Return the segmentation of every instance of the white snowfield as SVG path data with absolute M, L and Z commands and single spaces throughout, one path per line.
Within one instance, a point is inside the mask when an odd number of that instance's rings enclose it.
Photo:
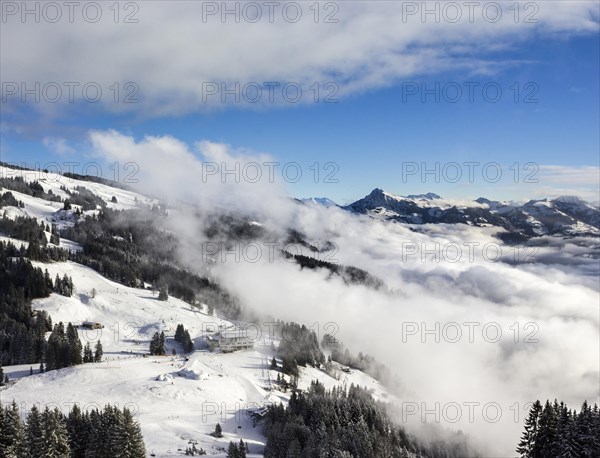
M 76 188 L 81 186 L 86 188 L 105 201 L 108 207 L 116 210 L 133 209 L 137 204 L 152 205 L 159 201 L 141 195 L 135 192 L 108 186 L 103 184 L 69 178 L 53 173 L 47 173 L 40 171 L 11 169 L 5 166 L 0 166 L 0 177 L 11 178 L 21 177 L 27 182 L 38 181 L 46 193 L 50 191 L 64 199 L 70 196 L 60 188 L 63 187 L 72 192 L 77 192 Z M 9 218 L 14 219 L 19 216 L 32 217 L 47 225 L 55 225 L 60 229 L 74 225 L 74 219 L 71 211 L 63 211 L 63 202 L 51 202 L 12 190 L 0 187 L 0 194 L 10 191 L 17 200 L 21 201 L 25 204 L 25 208 L 3 207 L 0 212 Z M 76 242 L 61 238 L 59 247 L 72 251 L 82 250 Z M 82 212 L 86 215 L 98 213 L 98 209 Z M 7 234 L 0 234 L 1 241 L 8 241 Z M 10 240 L 20 245 L 27 243 L 14 240 Z M 50 241 L 50 232 L 46 232 L 47 241 Z M 80 206 L 72 205 L 73 211 Z M 118 202 L 111 202 L 114 196 Z
M 64 199 L 69 198 L 68 194 L 60 188 L 64 187 L 75 194 L 80 186 L 86 188 L 106 202 L 106 206 L 115 210 L 127 210 L 135 208 L 137 204 L 152 205 L 159 203 L 156 199 L 149 198 L 135 192 L 88 181 L 78 180 L 53 173 L 47 173 L 42 171 L 13 169 L 5 166 L 0 166 L 0 177 L 9 178 L 21 177 L 28 183 L 38 181 L 46 193 L 50 191 Z M 24 203 L 26 208 L 3 207 L 0 213 L 12 219 L 21 216 L 35 218 L 46 225 L 55 225 L 60 229 L 74 225 L 74 220 L 72 212 L 63 210 L 63 202 L 52 202 L 0 187 L 0 195 L 9 190 L 16 199 Z M 70 251 L 82 250 L 78 243 L 60 237 L 60 247 Z M 82 212 L 86 215 L 97 214 L 99 209 Z M 6 234 L 0 234 L 0 240 L 7 241 Z M 10 240 L 19 245 L 26 244 L 26 242 Z M 50 241 L 50 232 L 46 232 L 46 239 Z M 79 205 L 72 205 L 73 212 L 77 207 L 81 209 Z M 118 202 L 111 202 L 114 196 Z
M 150 204 L 158 203 L 157 199 L 151 199 L 133 191 L 126 190 L 91 181 L 79 180 L 66 177 L 57 173 L 29 170 L 19 170 L 4 166 L 0 166 L 0 176 L 8 178 L 22 177 L 27 183 L 37 181 L 43 186 L 45 192 L 51 190 L 53 194 L 57 195 L 63 198 L 67 198 L 70 196 L 60 188 L 61 186 L 66 188 L 72 192 L 76 192 L 76 187 L 84 187 L 88 189 L 106 202 L 110 208 L 119 209 L 126 209 L 135 208 L 136 197 L 139 203 Z M 111 200 L 113 196 L 117 198 L 117 203 L 112 203 Z
M 157 204 L 158 201 L 135 192 L 118 188 L 95 182 L 73 179 L 54 173 L 30 170 L 19 170 L 0 165 L 0 177 L 11 178 L 21 177 L 28 183 L 38 181 L 46 193 L 50 191 L 64 199 L 69 198 L 68 194 L 60 188 L 63 187 L 76 194 L 78 186 L 86 188 L 106 202 L 108 208 L 117 210 L 132 209 L 136 207 L 137 203 L 147 205 Z M 7 212 L 8 217 L 23 216 L 34 217 L 45 223 L 55 223 L 60 228 L 73 224 L 72 218 L 60 211 L 64 207 L 62 202 L 52 202 L 0 187 L 0 194 L 10 190 L 16 199 L 22 201 L 25 205 L 24 210 L 13 207 L 5 207 L 1 210 Z M 85 214 L 97 213 L 97 210 L 88 210 Z M 111 202 L 114 196 L 118 202 Z M 73 209 L 77 208 L 77 205 L 73 205 Z
M 158 301 L 156 293 L 148 289 L 129 288 L 107 279 L 91 269 L 73 262 L 48 263 L 34 262 L 35 266 L 48 270 L 51 277 L 67 275 L 73 278 L 74 288 L 72 298 L 54 294 L 47 298 L 33 301 L 32 309 L 48 311 L 54 323 L 79 325 L 78 333 L 84 346 L 89 341 L 92 348 L 100 340 L 104 353 L 103 361 L 39 374 L 39 366 L 24 365 L 3 367 L 12 382 L 0 392 L 0 401 L 5 404 L 14 401 L 21 405 L 23 417 L 34 404 L 60 408 L 66 415 L 76 402 L 84 409 L 99 408 L 109 403 L 130 407 L 140 424 L 149 456 L 164 457 L 181 455 L 192 442 L 206 451 L 209 456 L 224 456 L 230 440 L 248 442 L 251 456 L 262 456 L 265 444 L 263 430 L 252 413 L 267 405 L 288 402 L 290 393 L 281 391 L 275 382 L 278 372 L 269 369 L 274 354 L 268 333 L 269 325 L 256 323 L 249 327 L 249 335 L 254 336 L 256 328 L 262 331 L 252 349 L 230 353 L 208 352 L 203 337 L 221 329 L 239 327 L 245 324 L 207 315 L 207 305 L 197 307 L 172 297 L 165 301 Z M 37 171 L 21 171 L 0 166 L 0 177 L 22 176 L 26 182 L 38 181 L 44 189 L 64 198 L 69 197 L 60 187 L 75 191 L 76 186 L 83 186 L 100 197 L 113 209 L 133 209 L 137 203 L 151 205 L 159 202 L 136 193 L 92 182 L 75 180 L 59 175 Z M 388 402 L 394 399 L 379 382 L 357 370 L 346 373 L 335 363 L 335 378 L 316 368 L 300 368 L 299 389 L 307 389 L 313 380 L 319 380 L 326 387 L 359 385 L 370 389 L 376 399 Z M 11 190 L 15 198 L 25 203 L 25 208 L 3 207 L 1 212 L 11 218 L 26 216 L 63 228 L 74 224 L 72 213 L 63 211 L 63 202 L 51 202 Z M 183 324 L 192 337 L 196 350 L 185 357 L 182 346 L 173 339 L 178 323 Z M 167 356 L 149 356 L 149 344 L 154 332 L 165 332 Z M 61 237 L 60 247 L 73 251 L 82 249 L 77 243 Z M 0 234 L 0 240 L 27 247 L 28 243 Z M 211 434 L 218 422 L 222 425 L 223 438 L 214 438 Z M 85 322 L 100 323 L 102 329 L 84 329 L 80 325 Z M 118 203 L 110 202 L 114 195 Z M 98 213 L 97 209 L 84 214 Z M 174 347 L 178 356 L 171 354 Z
M 14 399 L 23 409 L 23 415 L 35 404 L 57 406 L 66 414 L 74 403 L 88 409 L 111 403 L 130 407 L 141 426 L 149 456 L 164 457 L 183 454 L 190 441 L 195 441 L 211 456 L 223 456 L 230 440 L 249 442 L 250 456 L 262 456 L 265 443 L 261 425 L 256 423 L 252 412 L 265 405 L 288 401 L 290 394 L 279 391 L 275 383 L 277 372 L 269 369 L 273 353 L 267 331 L 256 343 L 254 349 L 225 354 L 199 349 L 185 357 L 180 346 L 173 338 L 177 324 L 182 323 L 189 332 L 197 348 L 202 348 L 203 336 L 224 327 L 232 327 L 233 323 L 204 313 L 206 306 L 196 307 L 172 297 L 162 302 L 149 290 L 130 288 L 108 280 L 91 269 L 72 262 L 48 263 L 34 263 L 43 269 L 47 268 L 51 276 L 68 274 L 74 281 L 74 295 L 69 298 L 54 294 L 47 298 L 33 301 L 33 309 L 47 311 L 55 322 L 79 324 L 88 321 L 103 324 L 103 329 L 78 329 L 83 344 L 89 341 L 93 347 L 99 339 L 104 349 L 104 361 L 39 374 L 38 365 L 33 366 L 33 376 L 28 365 L 3 367 L 13 381 L 9 387 L 0 392 L 1 402 L 8 403 Z M 328 387 L 353 383 L 370 388 L 377 399 L 390 401 L 390 396 L 378 382 L 359 371 L 340 372 L 339 381 L 316 368 L 302 368 L 298 387 L 306 389 L 315 378 Z M 167 356 L 148 356 L 149 343 L 152 335 L 163 330 L 166 336 Z M 223 428 L 223 438 L 215 438 L 210 435 L 218 422 Z M 177 356 L 170 355 L 173 348 L 177 350 Z

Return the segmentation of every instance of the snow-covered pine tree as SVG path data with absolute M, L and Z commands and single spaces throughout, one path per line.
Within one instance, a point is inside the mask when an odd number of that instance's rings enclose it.
M 162 286 L 161 286 L 159 291 L 158 300 L 163 301 L 167 301 L 169 296 L 168 295 L 168 290 L 166 286 L 164 285 Z
M 82 345 L 78 335 L 77 329 L 70 323 L 68 323 L 67 328 L 67 338 L 69 346 L 70 364 L 68 365 L 77 365 L 82 363 Z
M 156 355 L 158 354 L 159 342 L 159 336 L 158 332 L 155 332 L 151 340 L 149 348 L 149 351 L 151 355 Z
M 133 419 L 133 415 L 129 409 L 125 408 L 124 407 L 122 416 L 124 429 L 123 444 L 121 450 L 121 458 L 145 458 L 146 452 L 142 434 L 138 423 Z
M 71 352 L 69 342 L 66 335 L 63 323 L 61 322 L 55 325 L 47 343 L 45 358 L 47 370 L 52 370 L 70 366 L 71 356 Z
M 101 342 L 98 340 L 96 344 L 93 359 L 94 362 L 97 363 L 101 362 L 103 354 L 103 348 Z
M 194 349 L 194 345 L 192 341 L 190 336 L 189 331 L 185 330 L 184 332 L 183 339 L 183 344 L 184 350 L 187 354 L 188 353 L 192 352 Z
M 90 344 L 89 340 L 85 346 L 83 352 L 83 363 L 88 363 L 93 362 L 93 353 Z
M 41 416 L 44 442 L 43 453 L 44 458 L 63 458 L 70 455 L 70 451 L 69 438 L 65 418 L 58 408 L 50 410 L 47 406 Z
M 556 455 L 562 457 L 569 457 L 576 456 L 577 445 L 575 439 L 575 434 L 574 423 L 571 410 L 563 403 L 561 403 L 560 413 L 557 424 L 557 446 Z
M 71 450 L 71 458 L 85 458 L 85 454 L 88 440 L 88 428 L 86 418 L 77 404 L 75 404 L 69 413 L 67 420 L 67 428 L 69 436 L 69 442 Z
M 26 455 L 26 441 L 24 425 L 21 420 L 19 410 L 17 405 L 13 400 L 12 404 L 4 408 L 0 406 L 1 415 L 0 422 L 0 456 L 8 458 L 19 458 Z
M 122 412 L 116 407 L 107 404 L 102 414 L 104 433 L 106 437 L 106 456 L 121 456 L 123 450 L 127 443 L 123 416 Z
M 536 400 L 533 404 L 526 420 L 523 434 L 516 450 L 520 455 L 522 457 L 531 457 L 537 440 L 539 418 L 542 410 L 542 406 L 539 400 Z
M 596 456 L 600 456 L 600 411 L 598 405 L 594 404 L 592 411 L 593 419 L 592 428 L 593 434 L 595 438 L 594 451 Z
M 581 457 L 594 457 L 595 455 L 596 444 L 599 439 L 594 435 L 593 426 L 593 417 L 592 410 L 587 401 L 584 401 L 579 414 L 575 420 L 575 433 L 578 446 L 577 454 Z
M 165 355 L 166 352 L 165 347 L 165 336 L 163 331 L 162 330 L 159 336 L 159 340 L 158 353 L 160 355 Z
M 543 457 L 550 456 L 554 453 L 557 442 L 556 430 L 558 421 L 556 414 L 556 410 L 551 403 L 547 400 L 540 415 L 538 425 L 538 432 L 533 451 L 533 456 L 538 456 Z
M 247 445 L 244 443 L 242 439 L 240 439 L 240 441 L 238 445 L 238 458 L 246 458 Z
M 44 432 L 41 413 L 35 404 L 34 404 L 27 417 L 26 438 L 29 458 L 43 458 L 45 455 L 45 447 Z
M 227 457 L 230 458 L 240 458 L 238 452 L 238 446 L 232 441 L 230 441 L 227 452 Z
M 177 342 L 183 342 L 184 328 L 182 324 L 178 324 L 176 328 L 176 331 L 174 337 Z
M 56 274 L 54 281 L 54 287 L 53 291 L 58 294 L 62 294 L 62 283 L 60 278 L 58 274 Z
M 85 458 L 104 458 L 107 448 L 106 444 L 107 440 L 106 434 L 104 434 L 104 428 L 103 419 L 100 412 L 95 408 L 88 413 L 88 442 L 85 454 Z

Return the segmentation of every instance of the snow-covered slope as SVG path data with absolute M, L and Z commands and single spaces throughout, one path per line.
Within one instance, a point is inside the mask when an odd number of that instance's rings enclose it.
M 278 374 L 269 368 L 273 353 L 266 326 L 257 325 L 266 332 L 257 338 L 254 349 L 225 354 L 203 350 L 204 337 L 219 329 L 241 324 L 205 314 L 206 307 L 194 307 L 174 297 L 160 302 L 150 290 L 129 288 L 106 279 L 91 269 L 72 262 L 48 264 L 36 263 L 40 268 L 47 268 L 51 276 L 67 274 L 72 277 L 75 288 L 71 298 L 55 295 L 33 301 L 33 309 L 47 311 L 55 322 L 79 324 L 86 320 L 101 323 L 105 328 L 93 330 L 78 329 L 82 343 L 89 341 L 93 345 L 100 339 L 104 349 L 104 362 L 97 364 L 89 364 L 38 374 L 38 367 L 34 367 L 34 375 L 29 376 L 29 366 L 4 366 L 4 372 L 17 381 L 0 393 L 3 402 L 16 401 L 26 411 L 35 403 L 50 403 L 67 413 L 74 402 L 85 408 L 101 407 L 108 402 L 132 408 L 141 426 L 148 452 L 160 458 L 180 454 L 194 440 L 211 455 L 223 457 L 229 441 L 242 439 L 249 443 L 251 456 L 261 456 L 265 441 L 260 426 L 256 426 L 252 413 L 264 405 L 288 401 L 289 393 L 280 392 L 274 382 Z M 378 382 L 357 370 L 349 374 L 339 370 L 339 380 L 316 368 L 301 368 L 299 387 L 306 388 L 315 378 L 328 387 L 353 383 L 370 388 L 377 399 L 390 400 L 390 396 Z M 189 331 L 197 349 L 187 359 L 173 337 L 178 323 L 182 323 Z M 163 330 L 167 338 L 168 357 L 146 356 L 152 335 Z M 222 438 L 211 437 L 217 423 L 221 423 L 224 434 Z M 170 356 L 174 347 L 180 356 Z
M 563 196 L 555 199 L 533 200 L 521 205 L 513 203 L 492 201 L 484 198 L 469 202 L 446 200 L 433 193 L 422 195 L 398 196 L 376 188 L 369 195 L 343 208 L 356 213 L 366 214 L 379 219 L 400 221 L 413 224 L 432 223 L 461 223 L 476 226 L 499 226 L 510 232 L 528 236 L 553 235 L 587 235 L 596 236 L 600 235 L 600 210 L 578 198 L 571 196 Z
M 91 181 L 80 180 L 66 177 L 55 173 L 27 170 L 17 170 L 4 166 L 0 166 L 0 177 L 9 178 L 21 177 L 25 182 L 30 183 L 36 181 L 42 186 L 45 192 L 52 191 L 52 194 L 60 196 L 63 200 L 70 197 L 62 188 L 66 188 L 71 192 L 76 193 L 78 187 L 84 187 L 106 202 L 107 207 L 119 210 L 135 208 L 138 202 L 149 205 L 158 203 L 157 199 L 152 199 L 135 192 Z M 62 208 L 63 204 L 59 202 L 51 202 L 10 190 L 16 199 L 24 202 L 26 214 L 48 222 L 55 220 L 60 223 L 60 217 L 56 212 Z M 0 193 L 7 190 L 0 187 Z M 116 202 L 112 201 L 114 196 Z
M 155 199 L 149 198 L 135 192 L 90 181 L 79 180 L 52 173 L 29 170 L 19 170 L 0 165 L 0 177 L 7 178 L 21 178 L 28 183 L 37 181 L 47 194 L 50 190 L 53 195 L 60 196 L 63 200 L 71 197 L 63 189 L 67 189 L 73 193 L 77 193 L 77 187 L 84 187 L 103 200 L 108 208 L 119 210 L 134 209 L 138 204 L 153 205 L 159 202 Z M 1 207 L 0 214 L 12 219 L 20 216 L 36 218 L 39 222 L 45 225 L 55 225 L 59 230 L 74 224 L 75 220 L 74 212 L 80 206 L 73 204 L 71 210 L 67 211 L 63 209 L 64 203 L 49 201 L 13 190 L 6 189 L 0 186 L 0 194 L 10 191 L 16 200 L 23 202 L 25 208 L 20 208 L 12 206 Z M 79 245 L 66 239 L 61 239 L 60 246 L 71 251 L 80 249 Z M 99 209 L 83 211 L 84 215 L 97 214 Z M 46 232 L 46 238 L 50 241 L 50 232 Z M 0 234 L 0 236 L 6 236 L 10 234 Z
M 312 204 L 325 206 L 323 207 L 333 207 L 338 205 L 335 202 L 328 198 L 324 197 L 312 197 L 310 198 L 305 198 L 301 199 L 302 202 Z

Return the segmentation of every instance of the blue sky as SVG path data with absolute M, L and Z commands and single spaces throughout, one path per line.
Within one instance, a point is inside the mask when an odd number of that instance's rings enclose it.
M 206 104 L 164 113 L 150 108 L 142 101 L 151 91 L 140 81 L 138 97 L 141 103 L 129 105 L 124 112 L 102 103 L 44 104 L 19 103 L 9 97 L 2 104 L 1 160 L 9 162 L 41 163 L 95 160 L 103 164 L 104 176 L 111 177 L 106 160 L 90 154 L 87 131 L 113 129 L 139 140 L 146 136 L 172 136 L 190 145 L 200 140 L 208 140 L 259 153 L 266 153 L 282 164 L 295 162 L 301 165 L 304 177 L 296 183 L 288 183 L 289 194 L 296 196 L 327 196 L 344 204 L 361 197 L 377 186 L 400 195 L 433 191 L 446 197 L 473 198 L 480 195 L 502 199 L 519 199 L 574 192 L 594 201 L 598 186 L 591 168 L 581 175 L 581 167 L 599 167 L 600 144 L 600 36 L 596 28 L 565 34 L 536 32 L 514 41 L 511 45 L 466 52 L 460 56 L 486 62 L 489 68 L 473 70 L 473 66 L 439 66 L 388 78 L 384 84 L 362 84 L 357 91 L 346 89 L 353 76 L 343 75 L 338 103 L 280 103 L 255 106 L 245 103 Z M 422 180 L 419 174 L 402 178 L 402 171 L 410 162 L 433 169 L 438 162 L 440 169 L 450 162 L 458 163 L 463 174 L 467 172 L 464 162 L 477 162 L 473 184 L 465 177 L 456 183 L 447 182 L 441 172 L 437 183 L 433 173 Z M 481 167 L 490 163 L 501 163 L 503 178 L 498 184 L 482 180 Z M 523 176 L 534 167 L 527 162 L 542 167 L 535 175 L 540 183 L 523 183 Z M 502 94 L 496 103 L 485 99 L 481 88 L 487 84 L 490 88 L 489 97 L 495 98 L 495 87 L 501 88 Z M 324 174 L 335 170 L 329 163 L 335 163 L 337 183 L 323 183 Z M 437 83 L 440 101 L 431 94 L 421 99 L 422 85 L 433 90 Z M 449 102 L 457 85 L 464 91 L 456 103 Z M 466 83 L 477 83 L 470 103 Z M 518 164 L 523 174 L 514 184 L 514 164 Z M 544 166 L 563 166 L 548 176 Z M 314 163 L 322 169 L 317 183 L 314 178 Z M 159 96 L 169 99 L 174 89 L 166 89 Z M 319 83 L 335 80 L 333 71 Z M 563 178 L 570 173 L 574 174 L 572 182 Z M 151 97 L 156 97 L 157 89 L 153 87 Z

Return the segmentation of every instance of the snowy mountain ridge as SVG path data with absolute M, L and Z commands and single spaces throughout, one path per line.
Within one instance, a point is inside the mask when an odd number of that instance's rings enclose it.
M 376 188 L 369 195 L 343 208 L 351 212 L 365 214 L 377 218 L 413 224 L 434 223 L 461 223 L 480 227 L 499 226 L 510 232 L 528 237 L 544 235 L 581 235 L 600 236 L 600 211 L 592 205 L 575 196 L 563 196 L 553 199 L 531 200 L 523 204 L 494 201 L 482 198 L 469 202 L 459 202 L 447 201 L 436 195 L 426 199 L 416 196 L 401 197 Z

